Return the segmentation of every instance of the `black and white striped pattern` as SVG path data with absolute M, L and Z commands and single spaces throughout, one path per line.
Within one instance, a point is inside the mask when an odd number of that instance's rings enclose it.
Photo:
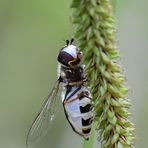
M 65 92 L 65 97 L 61 100 L 63 100 L 63 104 L 65 112 L 67 119 L 69 122 L 74 131 L 87 140 L 89 139 L 92 123 L 93 114 L 92 110 L 92 106 L 90 98 L 91 97 L 89 91 L 86 87 L 82 86 L 73 86 L 67 95 L 67 89 Z M 77 97 L 80 93 L 85 92 L 87 91 L 88 93 L 88 97 L 82 97 L 76 100 L 71 102 L 72 103 L 64 104 L 64 101 L 68 99 L 68 100 L 72 100 L 72 99 Z

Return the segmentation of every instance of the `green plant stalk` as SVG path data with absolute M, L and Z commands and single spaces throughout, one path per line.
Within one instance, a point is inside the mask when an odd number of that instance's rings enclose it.
M 90 88 L 93 98 L 95 115 L 96 127 L 98 135 L 98 139 L 100 140 L 102 147 L 107 148 L 129 148 L 133 146 L 133 141 L 134 137 L 133 132 L 134 128 L 132 123 L 129 120 L 129 114 L 127 110 L 130 106 L 129 102 L 127 98 L 128 88 L 124 85 L 125 77 L 122 73 L 121 66 L 115 61 L 119 57 L 119 53 L 116 46 L 116 37 L 115 35 L 116 31 L 114 19 L 112 11 L 112 7 L 109 0 L 73 0 L 72 7 L 74 11 L 73 14 L 73 21 L 75 28 L 75 38 L 79 43 L 79 47 L 83 54 L 83 63 L 85 64 L 86 72 L 88 80 L 88 85 Z

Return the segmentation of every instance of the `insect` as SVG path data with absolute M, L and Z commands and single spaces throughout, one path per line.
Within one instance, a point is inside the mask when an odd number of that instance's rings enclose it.
M 43 104 L 39 112 L 33 122 L 29 130 L 26 141 L 27 144 L 35 140 L 42 135 L 44 135 L 47 131 L 47 129 L 52 120 L 53 120 L 56 109 L 56 102 L 58 98 L 58 92 L 60 84 L 62 85 L 62 101 L 65 114 L 66 117 L 69 123 L 74 131 L 81 136 L 86 140 L 89 140 L 90 133 L 91 129 L 93 116 L 91 95 L 89 89 L 84 85 L 87 80 L 85 75 L 84 72 L 84 67 L 81 63 L 82 55 L 78 48 L 72 44 L 74 40 L 72 38 L 71 41 L 67 40 L 66 45 L 62 48 L 61 49 L 58 55 L 57 59 L 59 63 L 58 70 L 58 79 L 55 84 L 53 88 L 49 94 L 47 98 Z

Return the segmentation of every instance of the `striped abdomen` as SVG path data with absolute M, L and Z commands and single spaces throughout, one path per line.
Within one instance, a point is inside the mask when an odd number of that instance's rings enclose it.
M 63 103 L 65 112 L 67 119 L 69 122 L 74 131 L 83 137 L 87 140 L 89 139 L 92 123 L 92 121 L 93 115 L 91 102 L 90 97 L 91 97 L 89 91 L 83 86 L 79 87 L 79 86 L 77 87 L 72 87 L 70 91 L 65 95 L 67 96 L 63 99 Z M 79 95 L 83 93 L 83 92 L 87 92 L 87 96 L 83 95 Z M 64 102 L 68 101 L 67 102 L 67 103 Z

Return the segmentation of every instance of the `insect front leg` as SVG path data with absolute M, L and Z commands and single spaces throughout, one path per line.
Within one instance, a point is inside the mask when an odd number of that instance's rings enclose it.
M 88 99 L 92 100 L 91 96 L 90 98 L 89 96 L 89 92 L 87 91 L 83 91 L 79 94 L 79 98 L 80 100 L 84 97 L 88 98 Z

